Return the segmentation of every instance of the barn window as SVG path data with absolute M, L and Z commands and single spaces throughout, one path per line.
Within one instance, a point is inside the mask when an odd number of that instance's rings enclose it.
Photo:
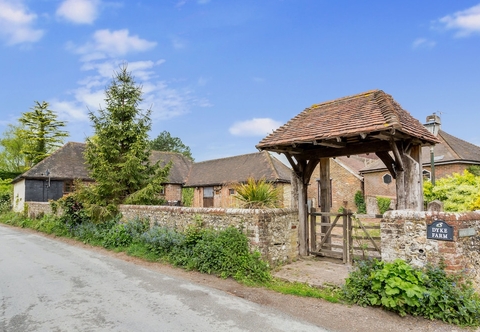
M 63 190 L 64 194 L 70 193 L 74 191 L 75 190 L 74 183 L 73 181 L 64 181 L 63 184 Z
M 383 177 L 383 182 L 386 184 L 390 184 L 392 181 L 392 176 L 389 174 L 385 174 Z

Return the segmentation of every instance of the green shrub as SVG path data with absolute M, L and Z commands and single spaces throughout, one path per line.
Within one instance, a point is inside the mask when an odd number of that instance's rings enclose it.
M 188 207 L 189 207 L 193 206 L 194 192 L 194 188 L 182 188 L 182 205 Z
M 388 210 L 389 210 L 391 202 L 391 199 L 386 197 L 382 197 L 378 196 L 377 198 L 376 196 L 377 201 L 377 205 L 379 209 L 380 214 L 382 214 L 382 215 Z
M 235 189 L 236 193 L 235 196 L 242 204 L 244 208 L 254 209 L 269 208 L 274 208 L 279 206 L 280 196 L 280 192 L 279 188 L 275 188 L 273 184 L 267 182 L 263 179 L 256 181 L 252 178 L 248 178 L 247 183 L 237 185 Z
M 462 174 L 456 173 L 436 180 L 436 183 L 434 187 L 429 181 L 424 181 L 424 196 L 425 202 L 430 202 L 434 200 L 439 200 L 443 202 L 445 211 L 456 212 L 475 210 L 480 208 L 480 176 L 476 176 L 468 171 L 466 169 Z
M 222 231 L 207 230 L 202 234 L 202 238 L 198 241 L 193 250 L 194 267 L 201 272 L 219 274 L 222 278 L 233 277 L 238 280 L 254 280 L 260 282 L 266 282 L 271 278 L 267 264 L 261 260 L 259 252 L 250 254 L 247 237 L 237 229 L 233 227 L 229 227 Z
M 414 268 L 402 260 L 387 263 L 375 260 L 361 261 L 356 265 L 356 269 L 347 278 L 343 291 L 344 299 L 362 306 L 372 305 L 379 306 L 398 313 L 403 316 L 407 314 L 433 319 L 439 319 L 449 323 L 465 326 L 480 326 L 480 299 L 469 282 L 461 281 L 460 277 L 445 274 L 443 265 L 436 267 L 429 266 L 424 270 Z
M 36 230 L 49 234 L 54 234 L 58 236 L 69 236 L 69 230 L 65 224 L 58 218 L 48 214 L 44 215 L 40 218 L 33 220 L 31 227 Z
M 13 185 L 11 183 L 11 179 L 0 179 L 0 213 L 2 213 L 10 211 L 12 206 L 13 189 Z
M 163 257 L 167 257 L 173 252 L 177 252 L 176 248 L 182 248 L 185 244 L 185 235 L 178 232 L 170 228 L 157 226 L 154 226 L 149 230 L 141 235 L 141 239 L 149 250 L 158 256 Z
M 356 192 L 354 196 L 354 201 L 357 208 L 357 213 L 360 214 L 365 214 L 366 212 L 366 205 L 362 191 L 361 192 L 360 190 Z

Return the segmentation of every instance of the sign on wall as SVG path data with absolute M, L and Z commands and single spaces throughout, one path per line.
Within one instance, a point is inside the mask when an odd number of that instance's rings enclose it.
M 432 224 L 428 225 L 427 226 L 427 239 L 439 240 L 444 241 L 453 241 L 453 227 L 449 225 L 443 220 L 435 220 Z

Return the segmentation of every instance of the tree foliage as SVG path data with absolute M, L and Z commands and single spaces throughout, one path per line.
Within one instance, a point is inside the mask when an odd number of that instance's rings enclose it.
M 180 138 L 176 137 L 172 137 L 168 131 L 163 131 L 153 140 L 151 142 L 151 149 L 158 151 L 165 151 L 181 153 L 186 157 L 193 161 L 194 160 L 191 153 L 190 148 L 183 143 Z
M 54 149 L 62 145 L 65 137 L 69 136 L 67 132 L 62 130 L 66 123 L 57 119 L 56 113 L 49 109 L 49 105 L 46 101 L 40 102 L 36 101 L 32 111 L 23 113 L 19 120 L 23 127 L 19 133 L 19 137 L 24 140 L 22 148 L 22 152 L 26 157 L 27 162 L 30 167 L 47 157 Z
M 25 141 L 21 138 L 22 126 L 10 124 L 5 131 L 0 141 L 0 170 L 5 172 L 22 173 L 26 170 L 25 163 L 25 156 L 22 152 L 25 144 L 24 143 Z
M 463 174 L 455 173 L 449 176 L 435 180 L 437 181 L 434 187 L 428 180 L 424 184 L 424 197 L 426 202 L 430 202 L 434 200 L 439 200 L 443 202 L 445 211 L 458 212 L 480 209 L 480 176 L 476 176 L 468 171 L 466 169 Z
M 97 183 L 93 186 L 84 188 L 83 198 L 90 203 L 90 211 L 94 215 L 107 215 L 115 210 L 112 206 L 126 202 L 133 204 L 157 203 L 156 193 L 160 191 L 162 183 L 168 174 L 168 168 L 161 169 L 157 164 L 151 165 L 149 161 L 150 149 L 148 135 L 151 125 L 150 110 L 142 111 L 139 107 L 142 94 L 141 87 L 136 85 L 133 77 L 126 66 L 122 66 L 106 90 L 106 108 L 98 110 L 98 116 L 90 111 L 89 115 L 95 131 L 95 135 L 87 139 L 85 157 L 91 176 Z

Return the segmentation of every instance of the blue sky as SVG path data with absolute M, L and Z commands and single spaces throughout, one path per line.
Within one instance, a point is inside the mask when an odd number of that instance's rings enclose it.
M 47 101 L 60 119 L 68 121 L 69 141 L 82 142 L 93 133 L 88 113 L 104 105 L 104 90 L 122 63 L 127 63 L 138 84 L 143 85 L 144 101 L 140 107 L 152 109 L 152 139 L 165 129 L 189 146 L 195 159 L 199 161 L 253 152 L 257 143 L 270 132 L 313 104 L 375 89 L 383 89 L 423 124 L 427 114 L 441 114 L 443 130 L 480 146 L 480 1 L 455 0 L 417 1 L 237 0 L 153 0 L 148 1 L 86 0 L 0 0 L 0 132 L 10 123 L 16 123 L 21 114 L 30 110 L 35 101 Z

